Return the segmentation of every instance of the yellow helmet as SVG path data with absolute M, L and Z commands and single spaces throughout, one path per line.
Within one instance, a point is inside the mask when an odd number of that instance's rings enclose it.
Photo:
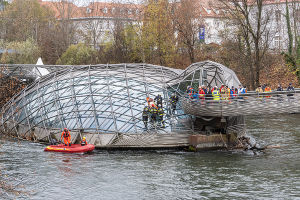
M 83 137 L 84 141 L 86 138 L 87 137 Z

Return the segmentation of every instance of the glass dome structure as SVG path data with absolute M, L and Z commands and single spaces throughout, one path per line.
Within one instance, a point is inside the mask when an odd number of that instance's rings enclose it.
M 10 121 L 10 128 L 19 132 L 18 125 L 25 125 L 30 129 L 35 127 L 59 129 L 66 127 L 72 130 L 84 130 L 85 132 L 100 133 L 140 133 L 145 131 L 145 126 L 142 120 L 142 111 L 147 104 L 146 97 L 155 98 L 159 93 L 163 98 L 163 106 L 166 114 L 165 119 L 165 127 L 155 131 L 168 132 L 183 128 L 177 121 L 185 115 L 179 110 L 174 114 L 169 112 L 170 105 L 168 100 L 171 94 L 166 83 L 169 80 L 179 75 L 180 71 L 165 67 L 146 64 L 120 64 L 110 65 L 72 66 L 60 67 L 54 72 L 39 79 L 12 99 L 3 111 L 2 124 Z
M 194 63 L 185 69 L 183 73 L 175 79 L 168 82 L 173 83 L 173 87 L 177 90 L 186 91 L 188 86 L 192 86 L 193 88 L 197 88 L 202 85 L 208 86 L 208 88 L 212 88 L 216 86 L 220 87 L 223 83 L 231 88 L 232 86 L 236 88 L 241 84 L 238 78 L 234 72 L 230 69 L 221 64 L 215 62 L 209 61 L 204 61 L 202 62 Z
M 22 138 L 39 141 L 50 141 L 54 133 L 56 139 L 64 128 L 68 128 L 75 134 L 74 141 L 83 134 L 90 135 L 90 141 L 97 143 L 97 137 L 102 145 L 121 144 L 128 145 L 126 138 L 133 136 L 129 143 L 134 145 L 137 140 L 140 146 L 150 143 L 154 145 L 158 143 L 164 145 L 169 142 L 179 143 L 179 135 L 183 135 L 182 140 L 186 145 L 188 135 L 183 133 L 193 133 L 197 129 L 193 123 L 194 116 L 184 112 L 184 102 L 186 87 L 190 85 L 197 89 L 199 85 L 211 86 L 225 84 L 236 86 L 240 83 L 234 72 L 220 64 L 208 61 L 193 64 L 185 70 L 175 69 L 161 66 L 146 64 L 108 64 L 77 66 L 51 66 L 44 65 L 43 68 L 48 69 L 51 73 L 41 77 L 37 76 L 36 80 L 11 99 L 2 109 L 0 119 L 0 131 Z M 164 125 L 149 121 L 147 128 L 142 119 L 143 108 L 148 105 L 147 98 L 154 98 L 159 94 L 163 97 Z M 179 98 L 176 111 L 172 113 L 172 106 L 170 102 L 170 97 L 175 92 Z M 33 66 L 23 65 L 24 69 Z M 139 136 L 143 134 L 144 140 Z M 176 138 L 173 133 L 178 133 Z M 110 139 L 105 138 L 111 135 Z

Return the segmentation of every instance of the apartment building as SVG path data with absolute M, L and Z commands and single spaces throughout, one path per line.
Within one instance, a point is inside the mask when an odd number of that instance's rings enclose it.
M 286 0 L 266 0 L 263 7 L 262 14 L 263 23 L 267 23 L 264 21 L 268 20 L 266 28 L 268 35 L 269 36 L 263 35 L 263 40 L 266 40 L 266 37 L 268 37 L 268 41 L 269 49 L 275 51 L 280 52 L 288 48 L 289 41 L 287 23 L 286 17 L 287 13 L 286 4 Z M 288 0 L 288 4 L 290 20 L 291 30 L 294 37 L 294 45 L 296 45 L 295 40 L 295 36 L 300 36 L 300 0 Z M 252 19 L 255 20 L 257 13 L 257 7 L 253 5 L 253 9 L 251 11 Z

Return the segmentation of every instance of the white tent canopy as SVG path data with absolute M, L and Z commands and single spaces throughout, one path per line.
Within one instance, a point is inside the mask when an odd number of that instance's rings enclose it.
M 39 78 L 46 75 L 50 73 L 47 69 L 40 67 L 36 67 L 39 66 L 44 65 L 42 59 L 39 57 L 36 64 L 38 66 L 34 67 L 33 72 L 34 73 L 38 75 L 38 79 Z

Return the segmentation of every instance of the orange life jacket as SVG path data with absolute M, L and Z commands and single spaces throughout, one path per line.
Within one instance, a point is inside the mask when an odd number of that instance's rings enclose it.
M 87 141 L 84 139 L 82 139 L 81 143 L 82 147 L 83 145 L 87 145 Z
M 69 131 L 65 132 L 65 130 L 63 133 L 63 137 L 66 138 L 70 137 L 70 135 Z

